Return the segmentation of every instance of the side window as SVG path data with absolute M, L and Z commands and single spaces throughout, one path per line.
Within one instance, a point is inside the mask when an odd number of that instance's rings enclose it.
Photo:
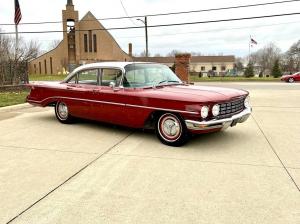
M 110 86 L 108 85 L 112 82 L 115 83 L 115 86 L 119 86 L 121 81 L 122 75 L 122 71 L 117 69 L 108 69 L 104 68 L 106 69 L 102 69 L 101 84 L 101 86 Z
M 89 70 L 85 70 L 78 73 L 78 84 L 82 84 L 97 85 L 98 81 L 97 83 L 98 77 L 97 79 L 98 75 L 98 69 L 93 69 Z

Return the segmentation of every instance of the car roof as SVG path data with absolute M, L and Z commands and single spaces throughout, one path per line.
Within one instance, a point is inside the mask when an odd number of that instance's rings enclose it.
M 80 66 L 73 71 L 72 73 L 79 71 L 79 70 L 92 68 L 101 67 L 110 67 L 124 69 L 124 67 L 130 64 L 136 64 L 145 63 L 154 64 L 150 62 L 97 62 L 95 63 L 91 63 Z
M 99 68 L 117 68 L 124 69 L 125 67 L 126 66 L 130 64 L 156 64 L 158 63 L 148 62 L 121 62 L 114 61 L 110 62 L 101 62 L 91 63 L 83 65 L 82 65 L 73 70 L 64 80 L 65 81 L 69 79 L 72 76 L 79 71 L 87 69 Z

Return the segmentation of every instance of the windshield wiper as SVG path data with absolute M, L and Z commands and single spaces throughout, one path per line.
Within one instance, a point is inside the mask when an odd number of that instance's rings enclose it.
M 157 85 L 157 86 L 163 83 L 168 83 L 166 84 L 171 83 L 178 83 L 179 85 L 180 82 L 176 80 L 164 80 L 160 81 Z

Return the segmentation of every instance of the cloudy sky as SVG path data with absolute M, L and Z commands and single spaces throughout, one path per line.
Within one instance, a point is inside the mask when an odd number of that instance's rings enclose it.
M 148 29 L 149 37 L 149 50 L 152 55 L 158 53 L 164 55 L 175 49 L 187 52 L 200 52 L 204 55 L 221 54 L 227 55 L 246 56 L 248 53 L 249 36 L 251 35 L 259 44 L 251 49 L 254 51 L 272 42 L 285 51 L 295 42 L 300 39 L 300 15 L 294 15 L 285 17 L 269 18 L 229 22 L 213 23 L 179 26 L 151 28 Z M 200 0 L 121 0 L 129 16 L 196 10 L 242 5 L 279 1 L 281 0 L 210 0 L 208 1 Z M 295 2 L 275 5 L 206 12 L 167 16 L 152 17 L 148 17 L 148 25 L 152 25 L 176 23 L 205 21 L 212 20 L 236 18 L 300 12 L 300 1 Z M 19 0 L 22 13 L 22 22 L 57 21 L 61 21 L 61 10 L 65 8 L 67 0 L 53 0 L 49 1 L 33 0 Z M 97 18 L 102 18 L 126 16 L 120 0 L 111 0 L 107 1 L 93 0 L 73 0 L 75 7 L 79 12 L 80 19 L 90 10 Z M 133 43 L 133 53 L 138 54 L 145 49 L 145 42 L 144 29 L 131 29 L 127 30 L 114 30 L 110 31 L 123 50 L 127 52 L 129 42 Z M 0 24 L 7 23 L 13 23 L 14 15 L 14 0 L 0 0 Z M 54 34 L 22 34 L 21 36 L 26 39 L 37 39 L 41 44 L 45 51 L 54 40 L 62 39 L 62 33 L 56 33 Z M 106 28 L 115 27 L 142 26 L 144 25 L 135 19 L 124 19 L 120 20 L 99 20 Z M 42 25 L 19 25 L 19 31 L 31 31 L 62 30 L 62 24 L 46 24 Z M 7 32 L 14 32 L 14 26 L 8 26 L 0 25 L 1 30 Z

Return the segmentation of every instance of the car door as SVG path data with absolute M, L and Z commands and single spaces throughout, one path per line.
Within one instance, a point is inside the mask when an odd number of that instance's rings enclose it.
M 120 84 L 122 79 L 123 73 L 122 69 L 112 68 L 102 68 L 100 71 L 100 79 L 99 81 L 100 85 L 95 92 L 95 99 L 99 102 L 92 105 L 93 116 L 96 120 L 123 125 L 126 124 L 126 120 L 124 118 L 124 108 L 126 100 L 124 94 L 124 88 Z
M 98 85 L 98 69 L 96 68 L 94 69 L 90 69 L 82 70 L 75 74 L 73 78 L 69 80 L 66 84 L 66 89 L 65 93 L 63 97 L 66 102 L 69 106 L 70 112 L 73 116 L 85 118 L 89 118 L 92 114 L 92 108 L 93 100 L 95 100 L 95 90 Z

